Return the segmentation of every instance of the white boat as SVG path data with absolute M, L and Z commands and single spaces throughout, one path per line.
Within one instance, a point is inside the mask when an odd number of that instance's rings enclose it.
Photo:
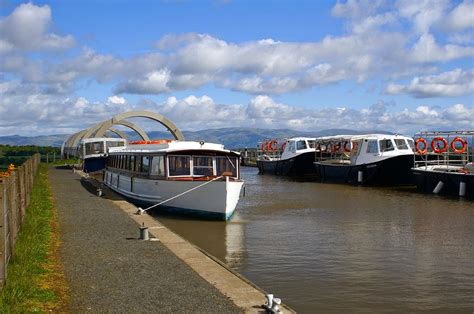
M 415 149 L 419 155 L 412 169 L 418 189 L 423 192 L 439 194 L 447 194 L 463 196 L 470 198 L 474 198 L 474 151 L 472 147 L 474 140 L 474 131 L 446 131 L 442 132 L 421 132 L 416 135 Z
M 360 184 L 383 185 L 413 184 L 413 180 L 411 170 L 414 160 L 414 142 L 412 138 L 399 135 L 375 134 L 367 134 L 363 135 L 342 135 L 316 138 L 317 147 L 316 160 L 314 163 L 317 174 L 322 181 L 327 182 L 338 182 Z
M 262 142 L 258 144 L 258 150 L 257 165 L 260 174 L 270 174 L 288 176 L 309 177 L 314 176 L 315 173 L 313 164 L 316 150 L 315 142 L 315 138 L 301 137 L 297 137 L 293 138 L 280 140 L 275 139 Z
M 160 209 L 198 215 L 213 218 L 228 220 L 233 214 L 239 199 L 241 190 L 244 183 L 240 176 L 239 153 L 224 149 L 223 145 L 210 143 L 186 141 L 163 140 L 142 144 L 131 144 L 124 147 L 110 148 L 103 182 L 109 187 L 139 205 L 152 206 L 159 204 Z

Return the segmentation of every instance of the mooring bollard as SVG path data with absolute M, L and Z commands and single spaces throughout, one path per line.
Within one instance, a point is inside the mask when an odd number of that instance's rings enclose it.
M 145 226 L 143 222 L 141 227 L 139 227 L 140 231 L 140 239 L 143 240 L 149 240 L 149 236 L 148 227 Z
M 97 190 L 97 196 L 100 197 L 103 195 L 103 191 L 102 191 L 101 187 L 98 187 Z
M 263 305 L 262 306 L 265 310 L 266 308 L 267 313 L 281 313 L 279 307 L 280 304 L 281 306 L 281 299 L 279 298 L 275 298 L 273 294 L 268 294 L 264 297 L 266 297 L 266 303 Z

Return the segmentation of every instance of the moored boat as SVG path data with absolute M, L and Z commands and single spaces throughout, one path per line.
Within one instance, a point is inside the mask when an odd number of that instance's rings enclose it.
M 412 138 L 399 135 L 378 134 L 355 135 L 344 135 L 316 138 L 317 148 L 316 158 L 314 165 L 316 172 L 321 181 L 325 182 L 376 185 L 394 185 L 413 184 L 411 169 L 414 159 L 414 142 Z
M 281 140 L 274 139 L 262 142 L 258 144 L 258 150 L 257 165 L 260 174 L 269 174 L 286 176 L 307 177 L 314 177 L 315 173 L 313 164 L 316 150 L 315 147 L 315 138 L 299 137 Z
M 474 198 L 474 151 L 472 147 L 474 139 L 474 131 L 450 131 L 448 132 L 421 132 L 416 135 L 415 147 L 419 157 L 416 161 L 412 169 L 418 189 L 423 192 L 439 194 L 447 194 L 463 196 Z
M 113 190 L 125 196 L 133 202 L 141 206 L 154 206 L 160 204 L 159 208 L 164 210 L 196 215 L 225 220 L 229 219 L 233 214 L 238 202 L 243 184 L 240 174 L 239 153 L 224 149 L 223 145 L 210 143 L 186 141 L 163 140 L 158 142 L 133 144 L 123 147 L 110 149 L 104 176 L 104 183 Z
M 100 171 L 105 169 L 106 161 L 108 156 L 108 152 L 109 148 L 114 147 L 121 147 L 126 145 L 127 141 L 122 138 L 107 138 L 92 138 L 82 139 L 76 152 L 81 160 L 82 162 L 82 170 L 87 173 L 95 172 Z

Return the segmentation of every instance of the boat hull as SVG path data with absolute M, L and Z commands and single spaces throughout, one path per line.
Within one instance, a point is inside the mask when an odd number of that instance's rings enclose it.
M 399 155 L 375 162 L 360 165 L 340 164 L 333 164 L 322 162 L 315 162 L 314 165 L 318 176 L 322 182 L 328 182 L 373 185 L 403 185 L 414 184 L 413 175 L 411 171 L 414 161 L 413 155 Z M 359 183 L 359 172 L 362 171 L 362 181 Z
M 85 158 L 83 161 L 83 168 L 84 172 L 89 173 L 99 171 L 105 169 L 107 157 L 100 156 L 102 157 L 95 157 Z
M 227 220 L 233 215 L 240 196 L 240 192 L 244 182 L 240 180 L 233 181 L 229 180 L 217 180 L 212 182 L 204 181 L 157 180 L 145 178 L 131 177 L 127 175 L 106 171 L 104 177 L 104 182 L 109 188 L 123 195 L 137 205 L 147 207 L 154 205 L 169 199 L 174 198 L 154 209 L 170 212 L 175 212 L 181 214 L 196 216 L 200 216 L 212 219 Z M 186 191 L 190 191 L 180 196 L 172 198 Z
M 425 193 L 432 193 L 440 181 L 443 181 L 443 186 L 439 193 L 441 194 L 454 195 L 459 195 L 460 183 L 463 182 L 466 184 L 465 196 L 469 198 L 474 198 L 474 174 L 470 173 L 452 172 L 438 171 L 426 169 L 423 166 L 418 168 L 413 168 L 412 170 L 418 190 Z
M 257 165 L 260 174 L 268 174 L 286 176 L 315 177 L 315 172 L 313 164 L 315 156 L 315 152 L 307 152 L 291 158 L 283 160 L 257 160 Z

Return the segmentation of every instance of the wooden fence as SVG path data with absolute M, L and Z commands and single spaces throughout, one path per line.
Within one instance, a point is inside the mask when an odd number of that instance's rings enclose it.
M 35 154 L 7 177 L 0 177 L 0 290 L 4 284 L 7 277 L 7 265 L 15 251 L 15 243 L 21 226 L 25 218 L 26 209 L 29 204 L 34 178 L 40 162 L 40 154 Z

